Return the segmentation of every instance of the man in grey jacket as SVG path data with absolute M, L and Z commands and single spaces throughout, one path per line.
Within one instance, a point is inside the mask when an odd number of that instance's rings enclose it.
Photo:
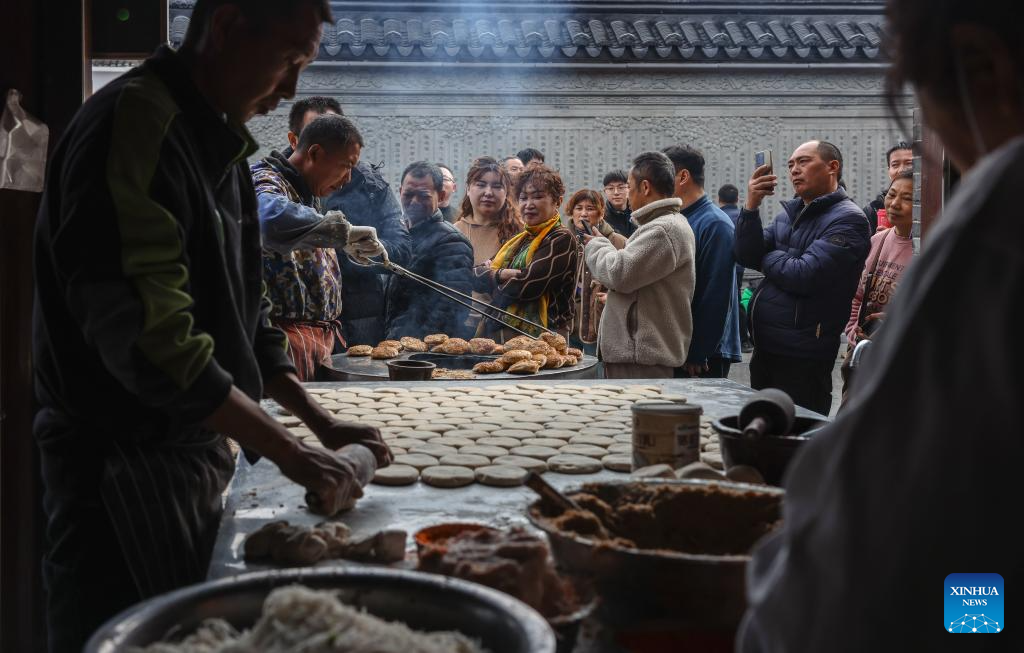
M 638 226 L 622 250 L 617 249 L 605 238 L 588 238 L 584 253 L 587 265 L 595 280 L 609 288 L 606 306 L 601 318 L 598 339 L 598 351 L 604 363 L 606 378 L 672 378 L 674 369 L 685 363 L 692 330 L 691 302 L 695 283 L 695 242 L 692 230 L 680 211 L 682 202 L 674 196 L 675 167 L 667 156 L 659 152 L 647 152 L 636 157 L 628 177 L 629 201 L 633 208 L 632 219 Z

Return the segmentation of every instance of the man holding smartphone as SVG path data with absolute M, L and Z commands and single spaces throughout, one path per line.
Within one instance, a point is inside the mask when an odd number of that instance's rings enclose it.
M 837 184 L 842 174 L 842 156 L 837 147 L 825 141 L 810 141 L 796 148 L 786 165 L 797 197 L 782 204 L 783 209 L 767 227 L 763 226 L 759 209 L 765 197 L 773 196 L 778 181 L 768 154 L 750 178 L 745 204 L 737 220 L 735 250 L 738 263 L 761 271 L 765 276 L 750 304 L 751 335 L 755 346 L 750 365 L 751 385 L 755 390 L 773 386 L 789 393 L 796 403 L 827 416 L 831 407 L 832 373 L 840 343 L 839 336 L 849 316 L 849 308 L 869 247 L 870 236 L 864 214 Z

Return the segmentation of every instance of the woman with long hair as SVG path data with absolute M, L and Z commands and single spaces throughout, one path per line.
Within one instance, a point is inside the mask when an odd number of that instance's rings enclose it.
M 474 289 L 490 294 L 495 305 L 568 337 L 575 314 L 574 294 L 581 248 L 577 238 L 562 223 L 559 208 L 564 196 L 564 184 L 556 171 L 542 164 L 533 163 L 517 178 L 516 191 L 519 211 L 525 223 L 523 230 L 507 241 L 488 264 L 477 268 Z M 497 328 L 495 324 L 489 321 L 481 323 L 478 334 L 500 331 L 499 337 L 504 338 L 510 330 Z M 514 326 L 538 336 L 536 329 L 520 321 L 513 321 Z
M 804 444 L 786 472 L 782 525 L 758 543 L 746 573 L 748 609 L 736 641 L 736 651 L 948 651 L 965 649 L 954 633 L 990 634 L 974 650 L 1017 650 L 1020 646 L 1013 622 L 1004 633 L 1004 589 L 1024 586 L 1024 556 L 1014 511 L 1021 496 L 1020 471 L 1024 445 L 1019 419 L 1024 386 L 1019 293 L 1024 284 L 1024 228 L 1018 195 L 1024 184 L 1024 33 L 1019 0 L 889 0 L 886 25 L 891 92 L 902 95 L 907 84 L 914 88 L 924 124 L 940 143 L 921 154 L 931 165 L 917 171 L 924 175 L 942 175 L 936 156 L 944 155 L 963 175 L 885 310 L 885 322 L 858 366 L 845 411 Z M 940 585 L 945 596 L 941 614 L 938 601 Z
M 466 193 L 461 205 L 460 215 L 453 225 L 470 241 L 473 250 L 474 266 L 479 266 L 491 260 L 501 247 L 522 229 L 523 224 L 513 199 L 512 180 L 507 170 L 495 158 L 484 156 L 473 161 L 466 177 Z M 477 312 L 471 312 L 467 320 L 466 328 L 469 333 L 475 332 L 481 318 Z M 474 292 L 473 296 L 479 300 L 491 303 L 490 294 Z

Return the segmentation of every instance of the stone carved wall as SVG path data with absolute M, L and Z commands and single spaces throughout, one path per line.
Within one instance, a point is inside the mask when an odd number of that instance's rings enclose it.
M 445 70 L 410 71 L 313 68 L 300 79 L 299 95 L 332 94 L 359 125 L 367 144 L 362 159 L 383 164 L 385 177 L 396 187 L 401 170 L 410 162 L 422 159 L 449 163 L 460 182 L 459 197 L 470 161 L 477 155 L 506 156 L 527 145 L 539 148 L 562 174 L 569 192 L 585 187 L 599 188 L 602 175 L 611 168 L 627 168 L 630 158 L 641 152 L 680 142 L 701 147 L 708 162 L 707 188 L 712 193 L 723 183 L 735 183 L 743 192 L 756 150 L 773 149 L 777 170 L 784 173 L 785 159 L 802 141 L 820 137 L 836 143 L 845 155 L 845 178 L 851 195 L 862 205 L 875 196 L 885 183 L 884 152 L 901 137 L 888 115 L 880 73 L 641 73 L 552 71 L 511 74 L 453 67 Z M 285 142 L 287 106 L 275 113 L 249 123 L 264 152 Z M 776 199 L 791 197 L 792 188 L 784 179 Z M 778 208 L 777 201 L 768 205 L 773 214 Z

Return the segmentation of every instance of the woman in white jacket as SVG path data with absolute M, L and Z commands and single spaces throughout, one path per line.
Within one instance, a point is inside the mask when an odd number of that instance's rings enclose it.
M 674 197 L 674 166 L 667 156 L 658 152 L 647 152 L 635 158 L 628 180 L 630 204 L 633 208 L 632 219 L 639 226 L 622 250 L 617 249 L 605 238 L 590 238 L 585 249 L 586 263 L 594 278 L 609 289 L 606 306 L 601 319 L 598 337 L 598 352 L 604 362 L 606 378 L 672 378 L 674 369 L 685 362 L 692 331 L 691 301 L 695 280 L 694 266 L 695 244 L 693 232 L 680 210 L 682 201 Z

